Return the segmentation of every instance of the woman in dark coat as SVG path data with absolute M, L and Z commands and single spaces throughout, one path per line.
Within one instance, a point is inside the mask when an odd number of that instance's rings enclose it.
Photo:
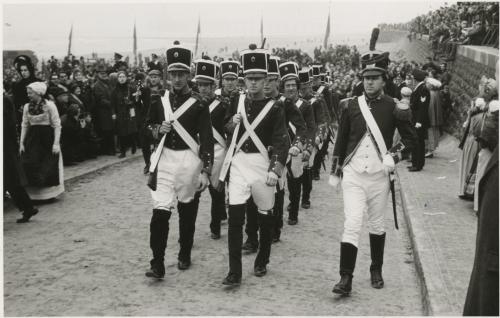
M 26 184 L 26 177 L 23 170 L 19 156 L 19 146 L 17 140 L 15 109 L 13 104 L 4 94 L 3 99 L 3 157 L 3 161 L 4 165 L 3 176 L 4 189 L 9 193 L 18 209 L 23 212 L 22 218 L 18 219 L 16 223 L 27 223 L 32 216 L 38 213 L 38 209 L 34 207 L 29 196 L 24 187 Z
M 478 190 L 479 194 L 479 208 L 475 256 L 473 268 L 464 307 L 463 316 L 499 316 L 499 277 L 498 273 L 499 269 L 499 199 L 498 195 L 499 189 L 499 176 L 498 145 L 497 145 L 486 167 L 483 177 L 480 181 Z
M 128 147 L 132 147 L 132 154 L 136 153 L 136 148 L 135 135 L 137 134 L 138 130 L 136 118 L 135 100 L 127 79 L 127 74 L 123 71 L 119 71 L 117 74 L 118 78 L 118 82 L 111 96 L 111 104 L 116 116 L 116 130 L 120 145 L 120 153 L 119 158 L 125 157 L 125 154 Z
M 41 80 L 35 77 L 35 72 L 34 67 L 31 60 L 27 55 L 21 55 L 16 57 L 14 61 L 14 65 L 21 77 L 19 81 L 13 84 L 12 90 L 13 98 L 16 114 L 16 123 L 18 127 L 21 123 L 22 115 L 22 108 L 25 104 L 29 102 L 26 88 L 30 84 L 34 82 L 41 82 Z

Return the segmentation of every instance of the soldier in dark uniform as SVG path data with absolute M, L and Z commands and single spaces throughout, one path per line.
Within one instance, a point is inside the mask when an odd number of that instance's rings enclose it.
M 143 73 L 138 73 L 135 77 L 135 92 L 133 93 L 136 112 L 136 119 L 138 130 L 136 141 L 142 151 L 143 158 L 145 165 L 142 173 L 147 174 L 149 170 L 151 151 L 151 147 L 152 141 L 146 127 L 146 120 L 149 109 L 150 108 L 152 91 L 150 87 L 145 84 L 145 79 Z M 155 70 L 150 72 L 149 77 L 154 73 L 151 72 L 159 72 Z
M 153 95 L 148 118 L 148 126 L 154 139 L 160 140 L 157 149 L 151 158 L 149 184 L 154 204 L 150 227 L 150 246 L 154 256 L 151 262 L 151 268 L 145 276 L 156 278 L 163 278 L 165 273 L 164 258 L 169 230 L 169 220 L 176 200 L 179 217 L 179 238 L 180 248 L 178 256 L 178 268 L 183 271 L 191 266 L 191 257 L 197 212 L 196 205 L 194 198 L 196 191 L 202 191 L 208 186 L 213 160 L 213 151 L 214 147 L 212 129 L 208 105 L 197 95 L 192 92 L 188 85 L 192 55 L 191 50 L 175 45 L 166 52 L 168 66 L 167 70 L 172 83 L 172 92 L 166 91 L 164 96 Z
M 290 203 L 288 221 L 289 226 L 298 224 L 298 214 L 302 184 L 303 164 L 308 161 L 314 148 L 314 141 L 316 130 L 316 124 L 314 118 L 314 113 L 311 105 L 306 100 L 299 98 L 298 91 L 299 84 L 298 65 L 294 62 L 288 62 L 280 64 L 279 68 L 285 100 L 285 109 L 296 108 L 300 113 L 306 126 L 306 130 L 302 130 L 292 121 L 288 121 L 288 132 L 291 140 L 299 141 L 301 153 L 295 156 L 291 156 L 290 160 L 287 164 L 287 179 Z M 289 151 L 290 155 L 295 154 Z
M 268 67 L 268 74 L 266 82 L 264 86 L 264 92 L 266 96 L 281 101 L 284 107 L 285 119 L 285 123 L 289 133 L 289 139 L 292 146 L 289 148 L 289 158 L 299 159 L 301 163 L 301 158 L 295 158 L 303 151 L 306 141 L 307 126 L 298 107 L 293 102 L 280 93 L 279 89 L 280 85 L 279 58 L 272 56 L 270 57 Z M 277 217 L 274 228 L 273 235 L 273 242 L 279 241 L 283 224 L 283 210 L 284 200 L 285 176 L 283 175 L 279 180 L 277 186 L 277 191 L 275 197 L 274 213 Z M 290 132 L 290 125 L 294 127 L 295 132 Z
M 316 153 L 319 145 L 326 141 L 328 118 L 327 111 L 324 99 L 320 96 L 314 94 L 311 84 L 312 73 L 309 69 L 299 71 L 300 89 L 300 97 L 311 103 L 314 114 L 315 122 L 317 128 L 314 141 L 315 143 L 315 148 L 312 153 L 308 164 L 304 166 L 302 178 L 302 202 L 301 207 L 305 209 L 309 209 L 311 204 L 310 201 L 310 194 L 312 190 L 312 169 Z
M 220 239 L 221 235 L 221 219 L 227 218 L 226 213 L 225 198 L 224 183 L 219 181 L 219 176 L 223 161 L 225 157 L 227 145 L 224 130 L 224 122 L 226 111 L 228 104 L 222 102 L 220 97 L 216 97 L 215 92 L 216 84 L 219 74 L 219 64 L 210 60 L 205 59 L 196 61 L 195 75 L 194 79 L 198 87 L 200 96 L 204 99 L 209 106 L 210 115 L 212 124 L 212 130 L 214 138 L 214 162 L 210 179 L 209 191 L 211 198 L 211 218 L 210 227 L 212 239 Z M 199 203 L 200 192 L 196 193 L 195 200 Z
M 415 82 L 417 83 L 410 98 L 410 106 L 413 117 L 413 123 L 416 129 L 418 138 L 418 142 L 413 149 L 411 159 L 412 157 L 412 165 L 408 167 L 409 171 L 414 172 L 422 170 L 425 163 L 425 140 L 427 137 L 427 130 L 429 126 L 429 118 L 428 111 L 430 99 L 430 93 L 424 82 L 426 77 L 427 73 L 421 70 L 415 69 L 412 74 Z
M 340 282 L 334 286 L 333 293 L 348 295 L 352 288 L 352 279 L 357 256 L 359 236 L 361 230 L 364 211 L 367 210 L 372 264 L 370 270 L 372 287 L 378 289 L 384 286 L 382 271 L 385 241 L 384 216 L 390 189 L 390 175 L 399 159 L 399 150 L 405 147 L 411 150 L 416 140 L 416 135 L 407 110 L 399 109 L 393 99 L 383 93 L 384 84 L 387 80 L 388 54 L 374 51 L 362 56 L 362 72 L 365 94 L 347 100 L 347 107 L 343 108 L 333 154 L 333 162 L 329 183 L 336 188 L 342 176 L 342 185 L 345 217 L 344 230 L 340 246 Z M 401 143 L 393 147 L 392 142 L 396 127 L 401 137 Z
M 230 164 L 228 189 L 229 201 L 228 237 L 229 255 L 229 273 L 223 281 L 223 285 L 240 285 L 242 273 L 241 248 L 243 239 L 242 228 L 244 223 L 247 200 L 252 196 L 258 210 L 259 241 L 259 250 L 254 263 L 254 274 L 259 277 L 266 275 L 271 249 L 271 235 L 275 216 L 273 212 L 275 186 L 283 170 L 289 148 L 288 135 L 286 131 L 284 111 L 281 102 L 265 96 L 263 91 L 268 71 L 268 55 L 267 51 L 256 49 L 256 45 L 251 45 L 249 50 L 242 52 L 242 65 L 245 76 L 245 81 L 248 91 L 247 95 L 242 95 L 228 108 L 226 130 L 230 136 L 231 144 L 221 172 L 221 179 L 225 179 L 227 170 Z
M 316 155 L 314 159 L 312 170 L 313 180 L 320 180 L 320 169 L 326 155 L 328 151 L 328 146 L 332 137 L 331 126 L 333 124 L 334 116 L 334 107 L 331 93 L 326 84 L 324 83 L 325 73 L 322 73 L 323 69 L 323 65 L 313 65 L 313 91 L 324 99 L 326 107 L 327 112 L 327 129 L 326 136 L 322 145 L 318 150 Z

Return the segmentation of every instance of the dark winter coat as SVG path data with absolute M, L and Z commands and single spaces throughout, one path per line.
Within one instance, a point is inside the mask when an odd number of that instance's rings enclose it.
M 137 132 L 138 128 L 136 117 L 137 110 L 135 106 L 135 98 L 132 94 L 131 89 L 128 85 L 128 83 L 123 84 L 117 84 L 111 95 L 111 105 L 116 115 L 116 131 L 118 136 L 128 136 Z
M 93 88 L 94 114 L 95 119 L 96 129 L 106 131 L 113 130 L 114 124 L 112 117 L 113 111 L 111 104 L 111 89 L 108 82 L 103 81 L 98 79 Z

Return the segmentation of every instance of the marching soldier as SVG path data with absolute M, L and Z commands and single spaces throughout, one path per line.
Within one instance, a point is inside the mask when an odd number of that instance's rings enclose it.
M 290 204 L 288 222 L 289 226 L 298 224 L 298 214 L 302 184 L 303 162 L 307 163 L 314 148 L 314 142 L 316 127 L 313 110 L 311 106 L 306 100 L 299 98 L 298 93 L 299 80 L 298 71 L 298 65 L 294 62 L 288 62 L 280 64 L 279 69 L 285 100 L 285 110 L 295 109 L 299 111 L 306 126 L 304 130 L 300 129 L 300 125 L 293 121 L 287 121 L 290 140 L 295 140 L 295 144 L 301 145 L 301 154 L 292 153 L 293 147 L 288 151 L 292 156 L 290 160 L 287 164 L 287 179 Z
M 304 167 L 302 178 L 302 202 L 301 207 L 305 209 L 309 209 L 311 204 L 310 201 L 310 194 L 312 190 L 312 168 L 318 147 L 322 142 L 328 142 L 324 140 L 327 133 L 327 125 L 328 121 L 327 112 L 324 100 L 321 96 L 314 95 L 311 84 L 312 71 L 309 69 L 299 71 L 300 88 L 300 96 L 311 104 L 314 113 L 315 123 L 317 128 L 315 136 L 315 147 L 308 163 Z
M 210 60 L 203 59 L 196 62 L 195 75 L 194 79 L 198 87 L 200 96 L 208 103 L 212 126 L 212 131 L 214 139 L 214 161 L 210 178 L 209 192 L 212 200 L 211 207 L 211 218 L 210 227 L 212 239 L 220 239 L 221 233 L 221 219 L 227 219 L 226 213 L 224 183 L 218 180 L 220 171 L 226 152 L 226 142 L 224 130 L 224 121 L 226 110 L 228 104 L 221 102 L 220 97 L 216 97 L 215 90 L 219 72 L 219 64 Z M 195 199 L 198 205 L 201 192 L 197 192 Z
M 150 227 L 150 246 L 154 256 L 151 262 L 151 270 L 147 272 L 146 276 L 156 278 L 163 278 L 165 273 L 164 258 L 169 230 L 169 220 L 176 201 L 179 218 L 179 236 L 180 250 L 178 256 L 178 268 L 183 271 L 191 266 L 191 251 L 193 243 L 197 210 L 194 198 L 196 191 L 203 191 L 208 185 L 212 167 L 214 146 L 211 121 L 208 107 L 199 96 L 192 92 L 188 85 L 192 55 L 191 50 L 175 45 L 166 51 L 168 74 L 172 83 L 172 91 L 166 91 L 163 96 L 153 95 L 148 120 L 149 128 L 154 139 L 160 140 L 157 149 L 151 156 L 150 175 L 148 184 L 152 190 L 151 194 L 154 204 Z
M 324 81 L 326 74 L 322 72 L 324 66 L 320 65 L 313 65 L 312 72 L 313 70 L 313 83 L 312 88 L 316 95 L 321 96 L 324 100 L 326 107 L 327 113 L 326 111 L 327 117 L 326 121 L 327 123 L 326 129 L 327 128 L 326 136 L 321 146 L 318 150 L 315 156 L 312 169 L 313 180 L 320 180 L 320 169 L 322 164 L 324 163 L 324 159 L 327 153 L 330 140 L 333 137 L 331 129 L 331 124 L 333 123 L 334 115 L 334 107 L 330 91 Z
M 357 256 L 359 236 L 362 226 L 363 212 L 367 210 L 372 264 L 370 270 L 372 287 L 378 289 L 384 286 L 382 271 L 385 241 L 384 218 L 389 192 L 395 190 L 390 177 L 399 159 L 399 151 L 405 148 L 412 149 L 416 140 L 416 133 L 411 124 L 409 112 L 398 108 L 393 99 L 382 92 L 387 79 L 388 53 L 373 51 L 362 55 L 362 72 L 364 87 L 364 95 L 346 100 L 348 106 L 343 108 L 336 142 L 334 147 L 332 168 L 329 183 L 336 188 L 343 175 L 342 183 L 345 220 L 340 250 L 340 281 L 334 287 L 332 292 L 345 295 L 350 294 L 352 287 L 352 279 Z M 392 147 L 393 137 L 396 127 L 401 135 L 401 143 Z
M 259 250 L 254 263 L 254 274 L 259 277 L 264 276 L 267 272 L 267 267 L 271 250 L 271 233 L 275 217 L 273 213 L 275 186 L 283 170 L 289 147 L 288 136 L 286 131 L 284 111 L 281 103 L 264 95 L 264 86 L 268 70 L 268 52 L 257 49 L 255 45 L 251 45 L 249 50 L 242 52 L 242 65 L 248 94 L 239 96 L 228 110 L 226 130 L 231 135 L 231 143 L 220 176 L 220 180 L 225 180 L 230 165 L 228 188 L 229 201 L 228 220 L 229 273 L 223 281 L 223 285 L 240 285 L 242 273 L 242 252 L 241 248 L 243 239 L 242 228 L 245 218 L 245 211 L 248 199 L 252 196 L 258 210 L 259 241 Z
M 282 102 L 283 107 L 284 105 L 285 120 L 286 128 L 293 126 L 296 131 L 292 132 L 288 128 L 289 138 L 292 145 L 289 151 L 289 159 L 294 158 L 294 161 L 301 163 L 301 158 L 297 157 L 302 151 L 306 142 L 307 127 L 300 110 L 291 100 L 287 100 L 286 96 L 280 94 L 279 90 L 280 84 L 280 79 L 279 58 L 272 56 L 269 61 L 268 70 L 268 74 L 266 82 L 264 86 L 264 92 L 267 97 L 271 97 Z M 277 191 L 275 197 L 274 213 L 277 217 L 274 228 L 273 235 L 273 242 L 279 241 L 283 224 L 283 210 L 284 200 L 285 176 L 282 176 L 279 180 L 277 186 Z

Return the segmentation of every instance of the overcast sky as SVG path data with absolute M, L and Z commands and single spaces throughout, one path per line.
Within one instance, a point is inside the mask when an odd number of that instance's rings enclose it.
M 331 29 L 332 37 L 341 34 L 369 34 L 371 29 L 379 23 L 384 22 L 388 23 L 409 21 L 416 16 L 443 5 L 443 1 L 331 1 L 300 1 L 206 1 L 196 1 L 139 3 L 128 1 L 100 3 L 72 3 L 68 1 L 57 3 L 6 3 L 3 7 L 3 44 L 5 49 L 27 49 L 34 46 L 45 47 L 50 46 L 54 52 L 63 52 L 67 46 L 68 36 L 71 24 L 74 26 L 73 41 L 79 43 L 99 38 L 107 42 L 130 41 L 135 20 L 139 39 L 160 41 L 166 37 L 195 37 L 199 15 L 201 22 L 201 36 L 206 39 L 212 37 L 258 36 L 260 32 L 260 20 L 263 16 L 265 36 L 295 35 L 299 37 L 314 35 L 324 35 L 328 13 L 331 13 Z

